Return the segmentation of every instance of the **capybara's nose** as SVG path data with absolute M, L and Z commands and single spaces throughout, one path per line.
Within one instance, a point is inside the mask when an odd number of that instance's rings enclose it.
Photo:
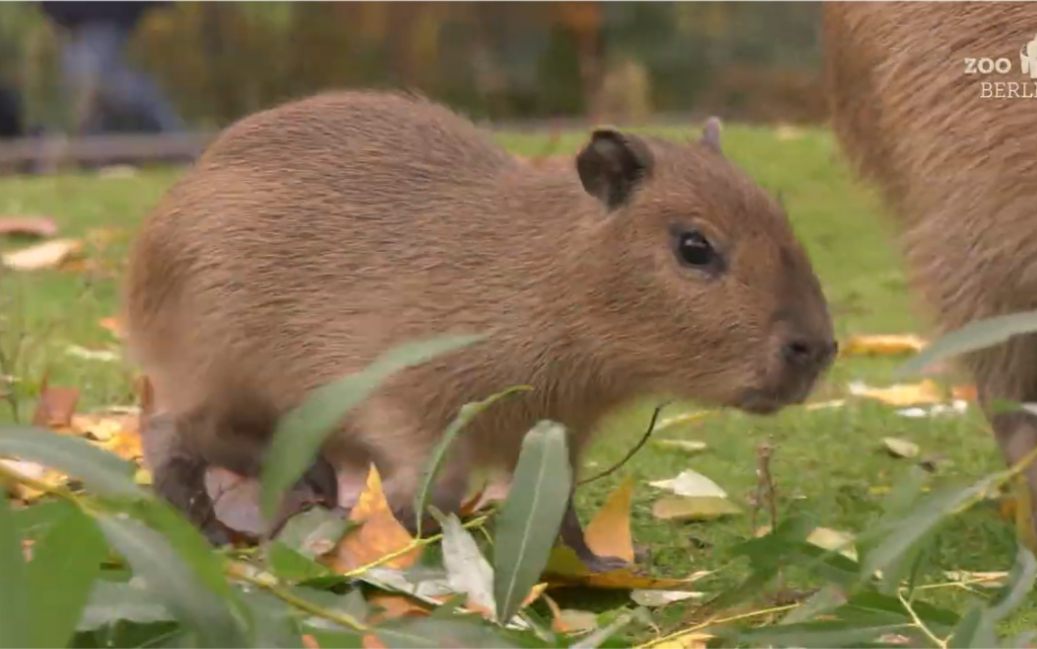
M 838 353 L 838 343 L 834 339 L 797 337 L 789 340 L 782 346 L 782 355 L 786 362 L 793 367 L 809 370 L 817 370 L 827 367 Z

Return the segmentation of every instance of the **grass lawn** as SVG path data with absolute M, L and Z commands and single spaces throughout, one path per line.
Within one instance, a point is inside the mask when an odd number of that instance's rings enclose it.
M 756 485 L 755 448 L 770 438 L 777 447 L 771 467 L 778 491 L 779 516 L 797 510 L 825 527 L 854 532 L 865 528 L 877 513 L 883 490 L 911 465 L 908 460 L 892 458 L 879 450 L 881 437 L 896 436 L 918 443 L 924 457 L 938 454 L 951 462 L 941 473 L 966 482 L 1003 467 L 992 438 L 979 414 L 913 420 L 878 402 L 850 399 L 844 408 L 816 410 L 791 409 L 773 418 L 760 418 L 732 412 L 664 432 L 666 436 L 705 441 L 709 450 L 694 456 L 647 446 L 619 471 L 583 489 L 578 502 L 584 521 L 626 475 L 637 480 L 631 519 L 635 544 L 648 547 L 653 572 L 674 577 L 727 564 L 724 550 L 751 534 L 748 515 L 713 522 L 679 524 L 655 520 L 650 509 L 659 492 L 644 484 L 692 468 L 713 479 L 743 506 Z M 118 283 L 126 248 L 139 221 L 179 172 L 161 169 L 126 178 L 91 175 L 0 179 L 0 215 L 47 215 L 57 219 L 64 235 L 87 241 L 87 267 L 74 272 L 4 273 L 2 312 L 7 318 L 0 345 L 10 350 L 18 328 L 26 334 L 24 350 L 13 367 L 0 368 L 33 384 L 48 370 L 52 384 L 79 386 L 82 393 L 81 409 L 131 401 L 130 371 L 115 363 L 69 355 L 68 346 L 114 347 L 114 339 L 97 321 L 116 313 Z M 830 301 L 840 339 L 859 333 L 928 333 L 924 312 L 913 305 L 890 224 L 883 219 L 875 196 L 853 181 L 828 132 L 817 130 L 789 132 L 731 126 L 724 133 L 724 150 L 767 188 L 781 193 L 796 229 L 812 257 Z M 992 505 L 978 505 L 946 526 L 940 536 L 933 559 L 940 568 L 980 571 L 1008 570 L 1014 557 L 1013 530 Z M 611 419 L 588 460 L 595 472 L 618 461 L 642 434 L 654 404 L 639 404 Z M 846 396 L 849 380 L 885 385 L 896 381 L 891 372 L 900 361 L 886 358 L 842 358 L 834 367 L 814 399 L 824 400 Z M 547 150 L 546 137 L 501 135 L 503 142 L 517 153 L 534 156 Z M 1037 596 L 1033 596 L 1005 625 L 1017 631 L 1037 626 Z M 740 568 L 734 567 L 703 583 L 703 589 L 712 593 L 737 581 Z M 940 589 L 936 602 L 964 605 L 967 594 L 957 588 Z M 683 614 L 676 604 L 657 614 L 664 626 Z M 564 137 L 560 149 L 574 150 L 584 135 Z M 31 398 L 21 405 L 23 420 L 31 411 Z M 585 599 L 566 603 L 577 608 L 592 607 Z M 4 250 L 24 244 L 7 238 Z M 674 404 L 664 414 L 676 414 L 682 407 Z M 676 137 L 698 136 L 671 131 Z

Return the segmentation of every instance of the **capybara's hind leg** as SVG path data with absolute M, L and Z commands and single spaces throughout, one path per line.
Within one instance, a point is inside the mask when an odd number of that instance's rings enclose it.
M 1037 449 L 1037 416 L 1028 411 L 1012 410 L 1013 411 L 996 413 L 991 420 L 993 430 L 1007 464 L 1014 465 L 1022 461 Z M 1033 533 L 1037 538 L 1037 460 L 1033 460 L 1024 471 L 1029 493 L 1030 516 L 1033 523 Z M 1037 548 L 1031 548 L 1032 551 L 1037 551 Z

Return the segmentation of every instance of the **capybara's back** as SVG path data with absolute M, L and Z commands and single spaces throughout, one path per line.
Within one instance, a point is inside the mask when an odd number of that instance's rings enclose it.
M 435 312 L 407 318 L 417 301 L 427 311 L 430 291 L 451 292 L 450 310 L 476 309 L 456 280 L 478 263 L 480 249 L 458 250 L 447 266 L 437 253 L 444 241 L 463 237 L 465 228 L 482 230 L 499 216 L 479 205 L 502 171 L 517 163 L 483 132 L 448 110 L 419 98 L 401 94 L 353 92 L 322 95 L 245 118 L 221 135 L 157 208 L 134 248 L 126 302 L 132 355 L 151 372 L 159 403 L 176 411 L 207 399 L 216 385 L 229 398 L 259 389 L 293 405 L 303 392 L 342 373 L 359 369 L 384 349 L 383 341 L 405 339 L 397 323 L 435 320 Z M 501 223 L 501 235 L 521 225 L 510 220 Z M 380 312 L 393 312 L 393 319 L 373 316 Z M 297 343 L 306 349 L 284 348 Z
M 1034 60 L 1024 74 L 1021 53 L 1037 36 L 1037 3 L 1005 2 L 934 3 L 836 2 L 823 4 L 826 76 L 829 87 L 834 131 L 857 168 L 882 189 L 888 208 L 903 223 L 905 249 L 913 281 L 932 307 L 943 329 L 957 329 L 974 320 L 1037 308 L 1037 71 Z M 983 407 L 989 408 L 992 400 L 1037 401 L 1037 336 L 1022 336 L 1002 345 L 966 356 L 965 363 L 974 374 Z M 1014 461 L 1037 443 L 1037 428 L 1014 417 L 993 420 L 1005 456 Z

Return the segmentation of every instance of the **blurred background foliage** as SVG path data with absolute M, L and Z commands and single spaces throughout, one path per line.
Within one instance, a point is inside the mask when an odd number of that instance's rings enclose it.
M 819 2 L 179 2 L 146 14 L 129 48 L 132 62 L 153 74 L 194 129 L 218 128 L 243 115 L 288 99 L 335 87 L 412 87 L 480 119 L 515 120 L 586 116 L 596 120 L 638 121 L 657 113 L 712 113 L 743 121 L 809 123 L 825 119 L 819 67 Z M 0 78 L 23 91 L 23 116 L 29 125 L 63 121 L 55 30 L 33 2 L 0 2 Z

